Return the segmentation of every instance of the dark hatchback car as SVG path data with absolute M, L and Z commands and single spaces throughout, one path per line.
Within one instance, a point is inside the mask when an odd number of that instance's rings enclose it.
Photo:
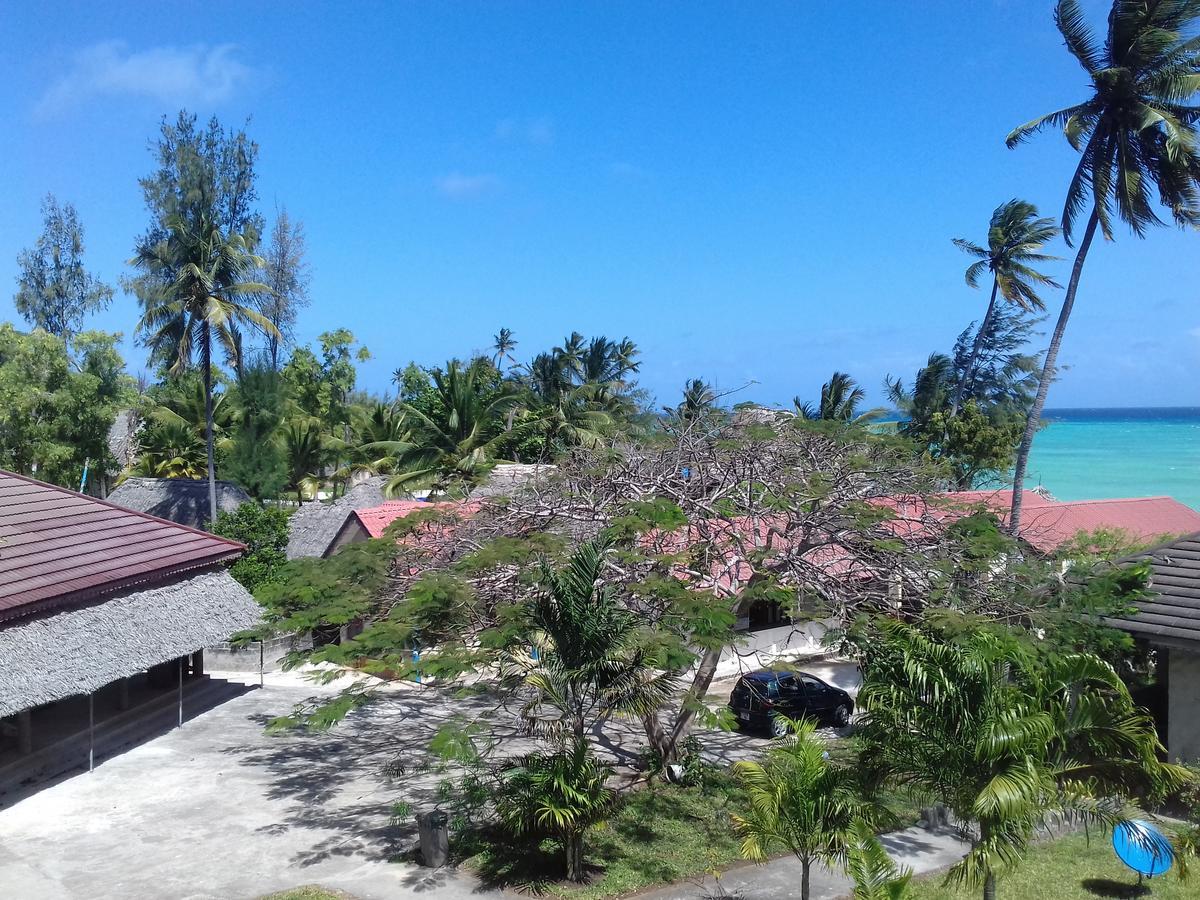
M 747 674 L 740 678 L 731 695 L 729 705 L 739 727 L 767 732 L 781 737 L 787 730 L 781 716 L 793 719 L 810 718 L 840 726 L 848 724 L 854 708 L 854 701 L 847 692 L 807 673 L 763 670 Z

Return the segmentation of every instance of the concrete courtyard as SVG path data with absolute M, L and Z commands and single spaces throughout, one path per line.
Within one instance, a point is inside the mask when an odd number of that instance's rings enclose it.
M 29 794 L 0 813 L 0 894 L 19 900 L 92 900 L 111 897 L 126 900 L 239 900 L 309 883 L 341 889 L 365 900 L 386 900 L 420 893 L 448 900 L 484 892 L 478 883 L 467 875 L 424 869 L 401 859 L 415 841 L 415 827 L 390 823 L 394 803 L 405 800 L 416 810 L 433 808 L 437 776 L 413 771 L 438 726 L 452 717 L 489 718 L 511 752 L 518 752 L 524 742 L 512 736 L 513 721 L 486 698 L 457 699 L 443 692 L 407 685 L 388 688 L 382 700 L 356 711 L 329 733 L 268 735 L 263 728 L 272 717 L 289 713 L 297 703 L 337 692 L 338 686 L 317 687 L 297 674 L 268 676 L 266 683 L 201 714 L 176 729 L 102 761 L 94 773 L 77 775 Z M 766 739 L 736 734 L 708 734 L 704 745 L 722 763 L 759 753 Z M 622 723 L 597 736 L 599 744 L 618 764 L 635 756 L 641 741 L 637 728 Z M 843 666 L 813 665 L 805 669 L 844 686 L 854 678 Z M 398 762 L 408 770 L 389 776 L 389 767 Z

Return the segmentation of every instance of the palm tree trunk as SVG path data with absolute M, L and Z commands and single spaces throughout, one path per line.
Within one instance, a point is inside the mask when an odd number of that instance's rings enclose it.
M 996 900 L 996 882 L 994 874 L 989 871 L 985 877 L 983 889 L 983 900 Z
M 585 882 L 583 847 L 583 831 L 574 829 L 567 832 L 564 837 L 564 845 L 566 856 L 567 879 L 573 882 L 580 883 Z
M 214 425 L 213 416 L 211 351 L 211 335 L 209 323 L 204 322 L 201 329 L 201 348 L 205 399 L 206 443 L 209 505 L 209 529 L 215 525 L 217 514 L 214 443 L 213 432 Z
M 810 875 L 811 861 L 806 857 L 801 860 L 802 868 L 801 895 L 801 900 L 809 900 L 810 894 Z
M 971 352 L 965 372 L 956 387 L 951 406 L 951 417 L 957 413 L 965 387 L 973 378 L 978 358 L 982 348 L 984 339 L 994 314 L 998 292 L 998 277 L 994 277 L 993 286 L 988 307 L 974 339 Z
M 1056 363 L 1064 332 L 1072 310 L 1084 262 L 1095 234 L 1098 222 L 1098 213 L 1094 207 L 1075 258 L 1070 279 L 1059 316 L 1044 361 L 1037 393 L 1028 415 L 1026 426 L 1016 457 L 1009 527 L 1010 533 L 1016 537 L 1020 524 L 1022 494 L 1028 459 L 1034 437 L 1038 427 L 1050 384 L 1055 378 Z

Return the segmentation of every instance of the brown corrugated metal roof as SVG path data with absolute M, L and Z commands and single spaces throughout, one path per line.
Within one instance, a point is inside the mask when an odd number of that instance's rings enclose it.
M 1125 618 L 1109 619 L 1109 623 L 1155 643 L 1194 646 L 1200 646 L 1200 531 L 1173 542 L 1132 556 L 1129 563 L 1149 559 L 1152 571 L 1149 586 L 1151 594 L 1145 601 L 1136 603 L 1138 614 Z
M 245 549 L 242 544 L 64 489 L 0 470 L 0 622 L 48 607 L 85 602 L 129 585 L 157 582 L 184 572 L 233 560 Z

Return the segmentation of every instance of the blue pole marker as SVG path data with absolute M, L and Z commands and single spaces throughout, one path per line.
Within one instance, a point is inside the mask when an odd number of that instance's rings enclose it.
M 1162 874 L 1169 870 L 1174 861 L 1175 855 L 1172 845 L 1159 829 L 1144 820 L 1132 820 L 1118 824 L 1114 829 L 1112 840 L 1114 851 L 1123 863 L 1141 876 L 1152 877 Z
M 417 667 L 420 660 L 420 651 L 415 647 L 412 652 L 412 659 L 415 669 L 415 674 L 414 678 L 416 683 L 421 683 L 422 679 L 420 670 Z
M 533 661 L 537 662 L 540 658 L 539 651 L 537 647 L 531 645 L 531 656 Z

